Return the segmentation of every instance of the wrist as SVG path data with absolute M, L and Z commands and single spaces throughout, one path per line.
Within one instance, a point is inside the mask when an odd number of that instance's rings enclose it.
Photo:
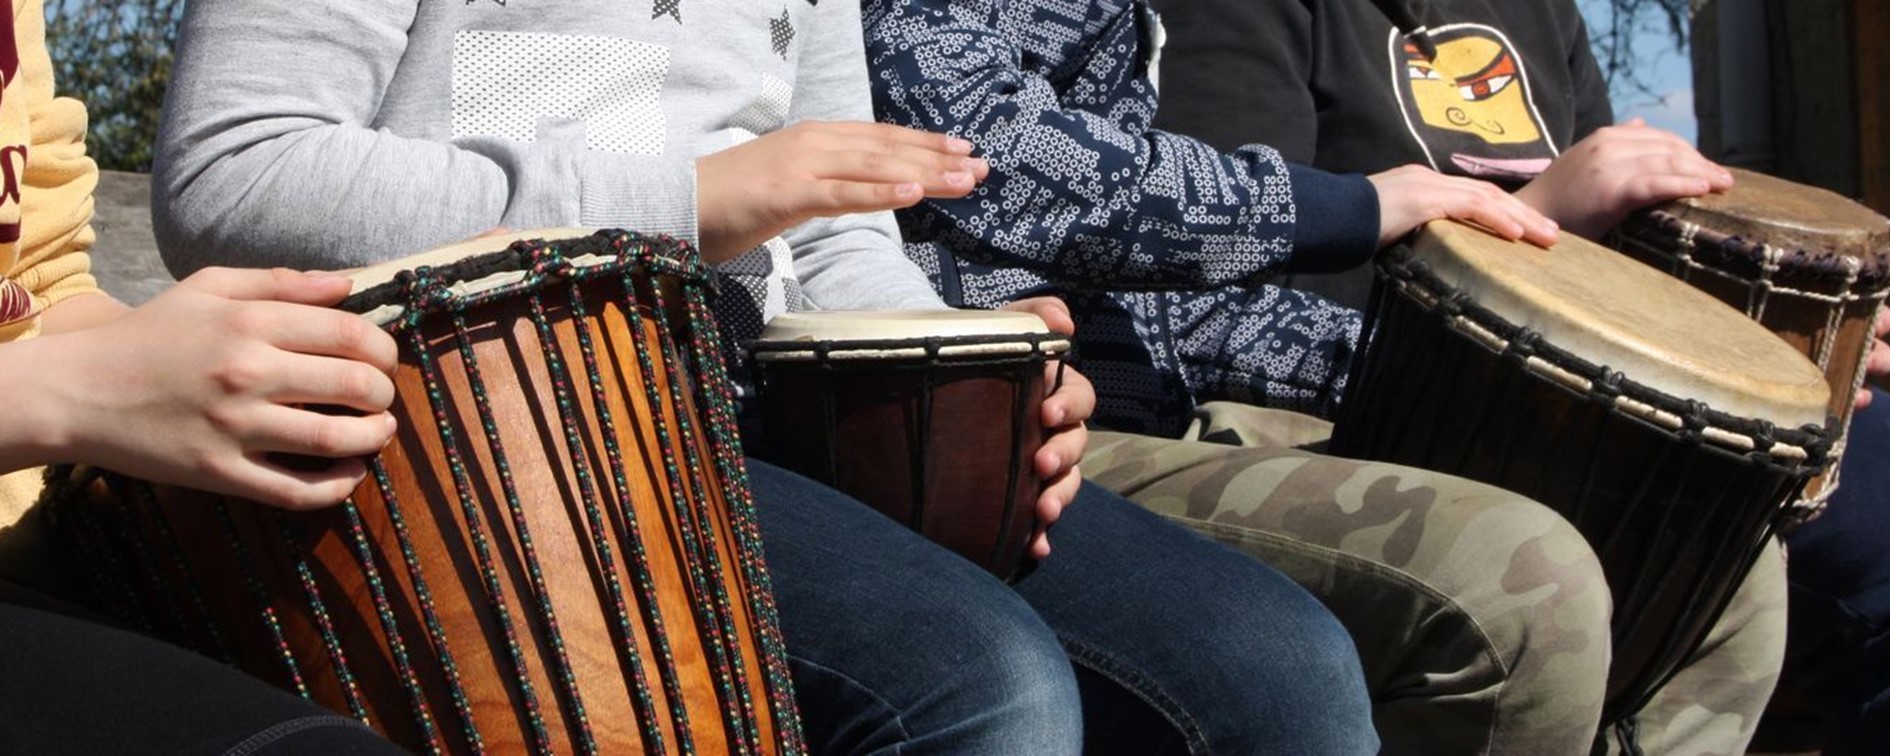
M 67 367 L 69 360 L 59 353 L 61 337 L 41 337 L 0 345 L 0 384 L 8 388 L 0 398 L 0 412 L 7 420 L 0 424 L 0 472 L 77 460 L 78 434 L 73 411 L 65 398 L 77 374 Z

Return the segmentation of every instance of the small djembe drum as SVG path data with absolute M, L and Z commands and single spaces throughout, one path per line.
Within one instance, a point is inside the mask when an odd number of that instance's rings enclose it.
M 1025 312 L 941 311 L 791 313 L 774 318 L 750 349 L 757 374 L 772 457 L 785 466 L 841 490 L 1005 579 L 1023 568 L 1042 484 L 1032 462 L 1044 438 L 1040 409 L 1046 390 L 1046 363 L 1069 350 L 1067 337 L 1049 332 L 1042 320 Z
M 1864 384 L 1866 363 L 1874 340 L 1874 322 L 1890 288 L 1890 220 L 1836 193 L 1734 168 L 1737 185 L 1727 192 L 1676 201 L 1639 213 L 1613 232 L 1612 243 L 1630 256 L 1687 281 L 1766 326 L 1823 368 L 1831 389 L 1833 460 L 1841 458 L 1856 391 Z M 1795 505 L 1794 522 L 1814 517 L 1838 485 L 1839 464 L 1831 464 L 1827 472 L 1812 481 Z
M 1820 371 L 1769 332 L 1703 293 L 1598 246 L 1568 237 L 1551 251 L 1501 240 L 1467 226 L 1442 221 L 1423 230 L 1412 248 L 1383 255 L 1367 333 L 1330 446 L 1336 454 L 1432 469 L 1500 486 L 1554 508 L 1583 532 L 1599 557 L 1613 595 L 1613 654 L 1604 713 L 1610 723 L 1638 710 L 1698 646 L 1742 581 L 1784 512 L 1784 505 L 1825 462 L 1828 443 L 1822 429 L 1829 392 Z
M 341 305 L 384 327 L 402 343 L 395 406 L 401 429 L 347 504 L 318 512 L 292 513 L 201 492 L 148 484 L 91 467 L 53 470 L 48 502 L 54 520 L 93 569 L 102 603 L 129 623 L 199 650 L 367 723 L 403 746 L 428 752 L 781 754 L 804 752 L 724 373 L 704 300 L 708 274 L 690 248 L 621 231 L 553 241 L 484 239 L 360 272 L 355 294 Z

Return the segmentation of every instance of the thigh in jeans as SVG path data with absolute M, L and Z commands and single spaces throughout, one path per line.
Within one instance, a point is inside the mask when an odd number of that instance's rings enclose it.
M 938 547 L 861 504 L 798 475 L 751 460 L 750 468 L 766 555 L 773 580 L 798 701 L 813 752 L 821 754 L 1075 754 L 1081 745 L 1081 713 L 1074 673 L 1054 634 L 1016 593 L 978 567 Z
M 1341 626 L 1313 597 L 1279 573 L 1088 484 L 1051 531 L 1052 555 L 1013 586 L 1049 623 L 1079 666 L 1118 685 L 1165 716 L 1195 753 L 1372 754 L 1378 749 L 1357 654 Z

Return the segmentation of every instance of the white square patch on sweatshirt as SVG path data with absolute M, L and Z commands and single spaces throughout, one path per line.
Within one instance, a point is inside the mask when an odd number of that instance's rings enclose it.
M 453 70 L 453 138 L 496 137 L 527 143 L 536 141 L 539 121 L 545 118 L 567 119 L 585 124 L 587 149 L 620 154 L 661 155 L 665 146 L 666 120 L 659 100 L 669 70 L 670 54 L 664 47 L 618 37 L 517 32 L 463 31 L 455 35 Z

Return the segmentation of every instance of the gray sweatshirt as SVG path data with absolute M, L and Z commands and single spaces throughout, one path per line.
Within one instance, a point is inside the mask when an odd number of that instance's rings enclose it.
M 170 269 L 180 275 L 212 264 L 335 269 L 393 259 L 499 227 L 617 226 L 696 240 L 694 159 L 804 119 L 871 120 L 858 2 L 654 0 L 193 0 L 187 7 L 157 155 L 153 208 L 161 250 Z M 786 309 L 942 308 L 925 276 L 903 254 L 890 212 L 806 223 L 723 269 L 740 276 L 766 317 Z

